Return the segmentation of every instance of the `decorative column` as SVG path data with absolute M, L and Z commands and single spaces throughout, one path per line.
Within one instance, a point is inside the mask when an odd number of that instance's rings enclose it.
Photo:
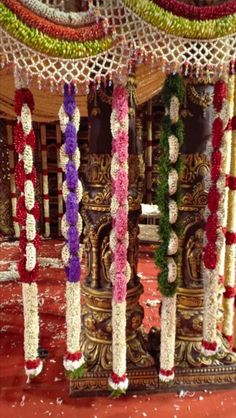
M 46 126 L 45 124 L 41 124 L 40 128 L 41 140 L 41 146 L 42 164 L 42 168 L 43 190 L 43 198 L 44 220 L 44 225 L 45 229 L 44 236 L 49 238 L 50 234 L 50 224 L 49 203 L 49 199 L 48 178 L 48 172 L 47 155 L 47 151 L 46 130 Z
M 17 238 L 19 238 L 20 234 L 20 228 L 16 218 L 16 206 L 17 202 L 16 193 L 15 172 L 15 162 L 14 155 L 13 134 L 13 129 L 12 125 L 8 124 L 7 125 L 7 135 L 8 153 L 9 157 L 10 179 L 11 198 L 12 210 L 13 224 L 15 236 Z
M 206 382 L 211 383 L 231 381 L 235 380 L 234 358 L 226 348 L 222 349 L 218 355 L 217 362 L 222 364 L 222 370 L 215 369 L 214 358 L 206 358 L 201 356 L 201 347 L 203 332 L 204 298 L 203 279 L 204 270 L 202 270 L 205 226 L 205 210 L 207 203 L 207 192 L 205 186 L 205 179 L 209 170 L 208 144 L 211 140 L 212 122 L 213 85 L 205 84 L 197 80 L 187 81 L 187 100 L 184 119 L 185 129 L 184 144 L 182 148 L 182 156 L 184 164 L 184 170 L 181 178 L 182 198 L 181 205 L 179 209 L 183 230 L 181 242 L 181 261 L 178 268 L 180 281 L 177 293 L 177 317 L 175 362 L 177 367 L 175 380 L 176 384 L 187 384 L 191 386 Z M 196 372 L 199 377 L 196 379 Z
M 89 148 L 88 163 L 85 174 L 83 172 L 84 187 L 82 216 L 85 223 L 85 252 L 87 260 L 88 274 L 81 288 L 82 297 L 84 302 L 82 308 L 82 323 L 81 348 L 87 361 L 88 370 L 81 379 L 71 382 L 71 392 L 75 394 L 83 391 L 108 391 L 107 381 L 112 369 L 113 352 L 112 347 L 112 285 L 110 275 L 110 269 L 112 261 L 112 255 L 109 243 L 109 237 L 112 225 L 112 220 L 110 211 L 111 197 L 111 149 L 112 139 L 110 123 L 112 96 L 111 86 L 97 90 L 91 90 L 88 101 L 89 125 Z M 139 303 L 139 297 L 143 292 L 143 288 L 137 275 L 138 249 L 138 223 L 142 198 L 144 168 L 142 156 L 138 152 L 135 135 L 135 108 L 129 104 L 129 186 L 128 201 L 129 205 L 128 226 L 129 238 L 128 259 L 131 269 L 131 276 L 127 287 L 126 312 L 127 376 L 129 380 L 129 390 L 146 388 L 147 383 L 152 388 L 157 387 L 158 380 L 153 358 L 148 354 L 143 336 L 139 329 L 144 315 L 143 309 Z M 128 86 L 129 91 L 135 86 Z

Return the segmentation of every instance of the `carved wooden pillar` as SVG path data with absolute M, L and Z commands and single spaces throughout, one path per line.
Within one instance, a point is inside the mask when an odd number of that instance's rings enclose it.
M 203 285 L 204 270 L 202 270 L 203 242 L 205 226 L 204 217 L 204 212 L 207 202 L 207 195 L 204 189 L 204 177 L 209 169 L 209 163 L 206 154 L 206 146 L 211 137 L 211 107 L 214 85 L 194 84 L 187 83 L 187 108 L 184 115 L 185 135 L 182 153 L 185 166 L 181 181 L 182 195 L 182 204 L 180 208 L 180 217 L 183 227 L 183 232 L 181 238 L 181 261 L 179 267 L 180 282 L 177 297 L 177 323 L 176 346 L 176 363 L 179 367 L 181 377 L 178 377 L 178 369 L 176 375 L 177 381 L 190 383 L 194 385 L 194 375 L 191 379 L 191 368 L 197 368 L 204 366 L 212 366 L 216 364 L 215 358 L 205 358 L 201 356 L 201 349 L 203 314 L 204 310 L 203 303 L 204 294 Z M 225 376 L 219 377 L 217 370 L 207 369 L 199 371 L 202 375 L 201 379 L 209 383 L 219 382 L 221 378 L 223 384 Z M 233 358 L 227 349 L 223 347 L 217 358 L 218 363 L 233 364 Z M 211 376 L 207 376 L 208 372 Z
M 71 392 L 73 393 L 79 390 L 107 390 L 107 378 L 112 368 L 112 335 L 111 312 L 112 289 L 109 274 L 111 262 L 111 253 L 109 245 L 109 235 L 111 228 L 110 203 L 111 197 L 111 180 L 110 175 L 111 153 L 111 140 L 110 123 L 112 92 L 109 87 L 91 92 L 88 103 L 89 125 L 89 148 L 88 163 L 84 176 L 84 190 L 82 214 L 85 225 L 85 249 L 88 265 L 88 274 L 82 287 L 82 296 L 83 300 L 82 315 L 83 329 L 81 339 L 81 348 L 87 360 L 88 371 L 83 378 L 77 381 L 71 382 Z M 129 237 L 128 259 L 132 270 L 131 278 L 128 284 L 127 301 L 127 359 L 128 376 L 130 380 L 130 388 L 145 388 L 147 384 L 153 387 L 157 386 L 157 375 L 154 364 L 154 360 L 148 353 L 139 329 L 145 313 L 139 303 L 139 297 L 143 292 L 143 288 L 137 275 L 138 251 L 138 223 L 143 190 L 144 166 L 142 154 L 135 136 L 135 108 L 133 98 L 133 85 L 131 80 L 129 87 L 130 102 L 129 149 Z

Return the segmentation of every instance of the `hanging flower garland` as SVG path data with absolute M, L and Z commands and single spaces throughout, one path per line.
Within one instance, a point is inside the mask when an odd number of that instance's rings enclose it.
M 229 194 L 228 205 L 227 227 L 226 232 L 226 243 L 225 262 L 224 281 L 225 291 L 223 295 L 223 305 L 224 311 L 222 331 L 225 338 L 231 343 L 233 335 L 233 327 L 234 329 L 233 321 L 234 317 L 235 281 L 235 261 L 236 239 L 236 214 L 235 210 L 236 204 L 236 119 L 234 115 L 231 125 L 233 131 L 232 138 L 231 149 L 229 153 L 231 157 L 230 171 L 228 179 Z M 230 80 L 234 85 L 235 77 L 231 76 Z M 232 101 L 234 104 L 234 97 L 232 97 Z
M 77 135 L 80 123 L 80 114 L 79 110 L 76 106 L 74 84 L 65 84 L 64 89 L 64 102 L 59 111 L 59 119 L 62 132 L 63 132 L 65 141 L 60 150 L 60 160 L 62 168 L 65 173 L 65 180 L 63 184 L 63 196 L 66 207 L 66 212 L 63 216 L 61 225 L 63 237 L 67 240 L 62 250 L 62 260 L 64 264 L 67 277 L 66 292 L 66 314 L 67 336 L 67 351 L 65 355 L 63 365 L 72 378 L 77 378 L 83 375 L 85 360 L 80 348 L 81 318 L 80 293 L 80 285 L 81 263 L 82 253 L 80 245 L 80 236 L 82 232 L 82 219 L 79 213 L 79 203 L 82 198 L 82 184 L 78 177 L 78 171 L 80 164 L 80 154 L 77 142 Z
M 130 267 L 127 258 L 127 251 L 129 243 L 128 228 L 128 120 L 128 94 L 125 87 L 118 85 L 114 88 L 112 104 L 111 129 L 113 139 L 112 144 L 112 156 L 111 167 L 112 189 L 111 209 L 112 223 L 112 230 L 110 236 L 110 246 L 113 256 L 113 261 L 110 270 L 110 274 L 112 285 L 112 350 L 113 360 L 112 367 L 113 371 L 108 382 L 114 396 L 118 396 L 126 392 L 128 385 L 128 379 L 126 375 L 126 304 L 127 284 L 130 278 Z
M 29 10 L 16 0 L 2 0 L 2 3 L 10 10 L 24 23 L 32 28 L 34 28 L 43 33 L 48 35 L 53 38 L 57 38 L 62 40 L 75 41 L 79 41 L 83 42 L 97 39 L 101 39 L 107 33 L 108 29 L 106 22 L 101 20 L 97 23 L 96 22 L 91 25 L 89 25 L 76 29 L 68 27 L 61 26 L 49 21 L 48 20 L 37 15 Z
M 7 7 L 0 3 L 0 26 L 16 39 L 26 45 L 35 50 L 43 53 L 49 55 L 62 58 L 67 58 L 71 59 L 82 58 L 99 54 L 109 49 L 113 44 L 113 39 L 109 36 L 96 40 L 89 40 L 84 42 L 61 40 L 53 38 L 36 29 L 30 27 L 25 24 L 12 13 Z
M 180 148 L 183 142 L 183 124 L 179 117 L 179 112 L 180 106 L 183 102 L 185 93 L 184 83 L 181 77 L 177 74 L 168 76 L 165 82 L 163 90 L 163 98 L 166 110 L 166 114 L 163 119 L 160 143 L 161 148 L 160 173 L 160 183 L 157 189 L 157 203 L 160 211 L 159 230 L 159 234 L 161 243 L 155 254 L 157 266 L 161 269 L 158 278 L 158 287 L 163 296 L 161 312 L 161 341 L 160 364 L 160 371 L 159 376 L 161 381 L 168 382 L 174 379 L 174 365 L 175 343 L 176 321 L 176 291 L 178 283 L 177 276 L 177 263 L 178 241 L 176 226 L 178 215 L 177 195 L 178 189 L 178 182 L 181 166 L 179 155 Z
M 40 242 L 40 238 L 36 230 L 36 223 L 39 219 L 39 206 L 35 199 L 36 175 L 35 169 L 33 165 L 33 152 L 35 145 L 35 137 L 32 125 L 32 113 L 34 110 L 34 101 L 31 92 L 26 88 L 22 88 L 22 81 L 17 73 L 15 77 L 16 90 L 15 95 L 15 109 L 17 116 L 17 123 L 14 132 L 14 141 L 15 149 L 19 156 L 19 161 L 16 167 L 16 184 L 20 193 L 20 196 L 17 203 L 16 216 L 21 228 L 19 244 L 23 254 L 18 266 L 23 297 L 24 325 L 24 339 L 25 369 L 26 375 L 30 378 L 37 376 L 41 372 L 43 365 L 42 361 L 38 356 L 39 334 L 38 297 L 38 288 L 36 283 L 38 272 L 38 265 L 36 256 L 36 252 L 39 247 Z
M 224 160 L 227 158 L 227 130 L 229 123 L 229 105 L 227 99 L 227 85 L 224 80 L 220 80 L 215 83 L 213 103 L 215 112 L 212 129 L 212 150 L 210 160 L 210 189 L 208 195 L 208 208 L 206 212 L 206 243 L 203 260 L 204 264 L 203 277 L 204 275 L 204 310 L 203 329 L 202 352 L 204 356 L 213 356 L 217 351 L 217 315 L 218 307 L 219 277 L 221 272 L 222 260 L 222 253 L 221 251 L 224 246 L 224 233 L 223 226 L 225 217 L 226 181 L 225 169 L 226 165 Z
M 129 8 L 142 19 L 159 30 L 172 35 L 192 39 L 212 39 L 230 35 L 235 33 L 236 12 L 233 13 L 218 19 L 210 20 L 198 20 L 200 19 L 193 20 L 180 16 L 176 16 L 176 15 L 155 4 L 149 0 L 123 0 L 124 5 Z
M 93 5 L 92 1 L 89 0 L 89 10 L 85 12 L 78 12 L 80 13 L 72 12 L 66 12 L 57 9 L 48 4 L 43 3 L 39 0 L 21 0 L 21 3 L 31 10 L 35 13 L 47 19 L 66 26 L 83 26 L 83 25 L 95 22 L 97 16 L 100 17 L 99 12 Z
M 184 17 L 188 19 L 192 20 L 196 19 L 197 20 L 218 19 L 222 17 L 226 17 L 231 14 L 236 13 L 236 4 L 235 0 L 228 1 L 223 4 L 220 4 L 212 6 L 196 6 L 189 4 L 183 3 L 178 0 L 154 0 L 154 3 L 162 8 L 171 12 L 175 15 Z

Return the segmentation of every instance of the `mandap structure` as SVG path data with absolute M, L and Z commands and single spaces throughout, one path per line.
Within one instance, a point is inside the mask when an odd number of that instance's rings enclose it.
M 61 183 L 62 202 L 60 216 L 62 234 L 65 240 L 62 255 L 67 280 L 65 289 L 66 299 L 67 350 L 62 361 L 70 382 L 70 393 L 76 395 L 91 391 L 111 391 L 116 396 L 131 390 L 162 390 L 170 387 L 198 387 L 236 383 L 235 251 L 236 231 L 236 0 L 205 6 L 190 5 L 177 0 L 108 0 L 80 2 L 80 10 L 70 10 L 68 1 L 0 0 L 0 77 L 14 82 L 15 94 L 10 86 L 1 97 L 1 112 L 15 118 L 15 124 L 9 144 L 9 152 L 17 151 L 18 163 L 11 167 L 12 207 L 15 236 L 19 238 L 22 257 L 18 267 L 23 294 L 25 371 L 29 379 L 43 372 L 43 363 L 38 354 L 39 325 L 37 281 L 38 266 L 37 251 L 41 243 L 36 223 L 40 220 L 39 205 L 36 198 L 36 170 L 34 164 L 35 136 L 32 122 L 38 114 L 37 103 L 44 101 L 45 122 L 55 106 L 64 140 L 59 151 L 58 179 Z M 138 246 L 138 223 L 143 190 L 144 168 L 142 149 L 137 138 L 136 105 L 153 97 L 163 85 L 162 98 L 165 109 L 160 138 L 159 180 L 156 186 L 156 202 L 159 208 L 159 244 L 154 255 L 159 271 L 157 279 L 162 298 L 160 330 L 152 329 L 147 336 L 142 331 L 143 310 L 138 302 L 143 289 L 137 274 Z M 89 149 L 83 175 L 79 178 L 80 157 L 79 134 L 81 114 L 89 117 Z M 45 235 L 49 235 L 47 162 L 43 159 L 43 179 Z M 88 261 L 88 275 L 80 286 L 82 237 Z M 13 107 L 5 98 L 12 93 Z M 43 138 L 42 153 L 47 149 Z

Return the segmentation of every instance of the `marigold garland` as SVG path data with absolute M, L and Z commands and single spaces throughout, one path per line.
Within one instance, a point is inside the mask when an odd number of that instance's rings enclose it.
M 112 366 L 113 371 L 108 382 L 114 396 L 117 396 L 125 393 L 128 387 L 128 379 L 126 376 L 126 301 L 127 283 L 130 278 L 130 268 L 127 259 L 127 251 L 129 243 L 128 236 L 128 92 L 124 86 L 116 85 L 113 92 L 111 123 L 111 130 L 113 138 L 112 145 L 112 156 L 111 167 L 112 189 L 111 209 L 112 223 L 112 230 L 110 236 L 110 245 L 113 255 L 113 262 L 110 269 L 110 275 L 113 287 L 112 292 Z
M 214 87 L 214 96 L 213 103 L 215 112 L 213 124 L 212 137 L 212 146 L 210 162 L 210 179 L 209 184 L 210 188 L 208 196 L 208 205 L 206 225 L 206 243 L 203 260 L 204 264 L 203 274 L 204 280 L 204 309 L 203 330 L 202 353 L 206 356 L 211 356 L 215 354 L 217 350 L 217 317 L 218 307 L 219 277 L 224 274 L 224 246 L 225 240 L 223 227 L 224 229 L 226 214 L 227 191 L 225 186 L 226 182 L 226 176 L 228 169 L 228 157 L 230 153 L 227 149 L 230 143 L 230 132 L 227 128 L 229 125 L 229 100 L 227 84 L 224 80 L 218 80 Z M 222 128 L 217 133 L 218 125 Z
M 82 58 L 99 54 L 109 49 L 113 43 L 112 37 L 109 36 L 99 40 L 80 42 L 53 39 L 49 36 L 33 28 L 29 27 L 22 22 L 6 7 L 0 2 L 0 26 L 8 32 L 12 36 L 19 41 L 35 50 L 43 53 L 49 55 L 62 58 L 67 58 L 71 59 Z
M 104 37 L 105 33 L 105 29 L 104 24 L 101 20 L 97 23 L 96 22 L 91 25 L 75 29 L 69 27 L 61 26 L 49 21 L 46 19 L 37 15 L 25 7 L 19 2 L 16 0 L 2 0 L 2 3 L 18 17 L 20 21 L 21 21 L 28 26 L 48 35 L 53 38 L 70 41 L 78 41 L 82 42 L 100 39 Z
M 15 83 L 17 89 L 15 93 L 15 109 L 17 116 L 17 123 L 14 132 L 14 140 L 15 148 L 19 156 L 19 161 L 16 168 L 16 182 L 21 194 L 18 200 L 16 214 L 18 222 L 22 226 L 19 244 L 23 254 L 18 266 L 22 287 L 24 318 L 24 342 L 25 364 L 25 372 L 29 378 L 37 376 L 42 370 L 43 364 L 38 355 L 39 331 L 38 302 L 38 290 L 36 282 L 38 274 L 38 265 L 36 257 L 36 250 L 39 248 L 40 238 L 36 231 L 36 223 L 39 218 L 39 206 L 35 199 L 36 173 L 33 164 L 33 151 L 35 144 L 35 137 L 32 128 L 32 118 L 31 114 L 34 109 L 34 102 L 32 94 L 25 86 L 19 74 L 15 74 Z M 30 150 L 25 154 L 26 149 Z
M 230 35 L 235 33 L 236 13 L 230 14 L 221 18 L 212 20 L 191 20 L 181 16 L 177 16 L 171 12 L 155 4 L 149 0 L 123 0 L 124 5 L 128 7 L 142 19 L 160 30 L 164 32 L 175 36 L 193 39 L 212 39 Z
M 78 170 L 80 163 L 79 159 L 75 164 L 75 155 L 79 154 L 77 139 L 77 133 L 79 129 L 79 125 L 80 117 L 78 108 L 76 108 L 75 95 L 75 89 L 73 84 L 69 85 L 65 84 L 64 89 L 64 102 L 59 111 L 59 117 L 61 128 L 64 134 L 65 143 L 61 147 L 60 155 L 62 168 L 65 173 L 65 180 L 63 184 L 63 197 L 65 201 L 66 212 L 62 219 L 62 233 L 67 242 L 62 250 L 62 259 L 64 264 L 67 277 L 66 292 L 66 314 L 67 336 L 67 351 L 64 357 L 64 366 L 67 372 L 69 372 L 72 378 L 81 376 L 83 372 L 85 361 L 84 357 L 80 350 L 81 317 L 80 294 L 80 283 L 81 265 L 80 265 L 82 254 L 80 250 L 80 235 L 82 231 L 82 220 L 79 212 L 79 204 L 82 198 L 82 186 L 81 182 L 78 178 Z M 68 123 L 64 125 L 65 115 Z M 74 115 L 78 115 L 74 124 Z
M 159 228 L 160 244 L 156 251 L 156 263 L 160 270 L 158 277 L 158 283 L 159 289 L 163 296 L 161 312 L 161 338 L 160 371 L 159 376 L 162 381 L 168 382 L 174 379 L 174 364 L 176 319 L 176 289 L 178 284 L 177 273 L 177 264 L 178 238 L 175 231 L 178 214 L 178 206 L 175 200 L 177 200 L 178 182 L 181 166 L 179 155 L 179 151 L 183 141 L 183 126 L 182 122 L 179 118 L 180 105 L 183 103 L 185 92 L 184 82 L 178 74 L 171 74 L 166 79 L 163 90 L 163 99 L 166 109 L 166 114 L 163 120 L 160 141 L 161 150 L 160 169 L 160 182 L 157 188 L 157 202 L 160 212 Z

